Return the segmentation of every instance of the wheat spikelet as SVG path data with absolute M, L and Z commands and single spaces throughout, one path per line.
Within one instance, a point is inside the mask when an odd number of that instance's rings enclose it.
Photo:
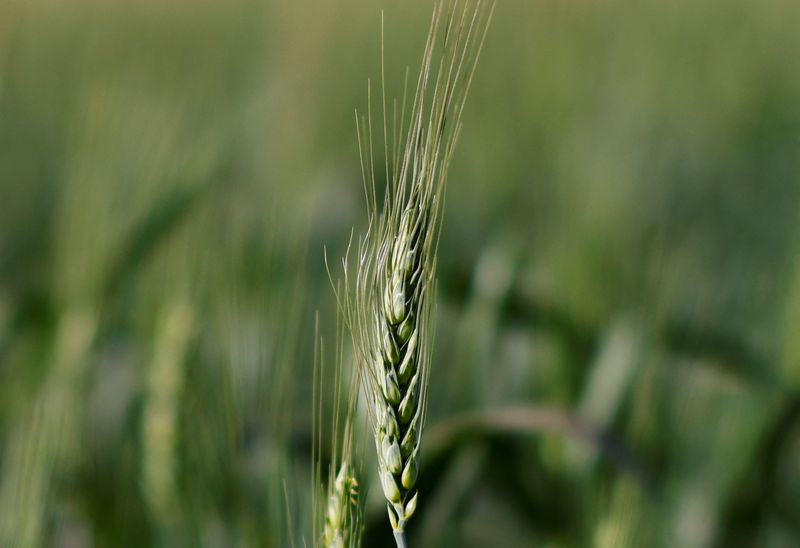
M 367 206 L 372 211 L 368 234 L 359 240 L 357 272 L 354 280 L 347 279 L 348 259 L 344 260 L 346 294 L 337 293 L 353 336 L 376 445 L 381 485 L 388 504 L 388 513 L 398 546 L 405 546 L 405 525 L 416 509 L 418 497 L 415 487 L 420 456 L 420 439 L 425 420 L 432 335 L 429 323 L 434 286 L 441 211 L 450 158 L 461 126 L 461 114 L 493 8 L 481 0 L 474 2 L 440 2 L 435 5 L 407 127 L 405 123 L 405 96 L 398 125 L 396 104 L 393 111 L 392 146 L 389 152 L 385 90 L 382 99 L 386 187 L 382 208 L 378 209 L 371 115 L 356 117 Z

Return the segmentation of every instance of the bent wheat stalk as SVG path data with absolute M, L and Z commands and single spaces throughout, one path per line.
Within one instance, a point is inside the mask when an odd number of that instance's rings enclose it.
M 348 280 L 348 258 L 344 258 L 345 293 L 336 293 L 352 333 L 377 450 L 380 479 L 397 545 L 405 547 L 405 527 L 417 507 L 418 494 L 415 488 L 420 456 L 420 442 L 426 414 L 432 331 L 429 323 L 435 283 L 436 258 L 441 222 L 440 214 L 452 151 L 460 130 L 463 108 L 493 8 L 483 1 L 436 3 L 406 127 L 404 98 L 398 126 L 396 103 L 393 114 L 391 158 L 389 150 L 385 90 L 383 94 L 384 171 L 387 185 L 381 210 L 377 205 L 371 115 L 356 117 L 366 198 L 371 213 L 368 233 L 359 240 L 356 279 Z

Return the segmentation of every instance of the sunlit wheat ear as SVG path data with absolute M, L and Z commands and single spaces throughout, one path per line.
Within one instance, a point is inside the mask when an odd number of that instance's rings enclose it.
M 382 95 L 385 166 L 375 170 L 371 114 L 357 118 L 359 145 L 370 223 L 367 234 L 359 240 L 355 278 L 346 279 L 344 291 L 336 293 L 353 336 L 377 451 L 381 486 L 388 504 L 388 515 L 398 546 L 405 546 L 405 526 L 417 508 L 418 494 L 415 488 L 420 459 L 420 442 L 425 420 L 432 332 L 429 320 L 435 282 L 436 258 L 448 165 L 461 125 L 463 107 L 492 12 L 493 4 L 457 0 L 435 4 L 414 96 L 407 114 L 404 96 L 398 122 L 396 108 L 392 114 L 393 127 L 388 128 L 385 90 Z M 378 206 L 375 172 L 386 175 L 386 187 L 382 207 Z M 345 278 L 349 261 L 345 258 Z

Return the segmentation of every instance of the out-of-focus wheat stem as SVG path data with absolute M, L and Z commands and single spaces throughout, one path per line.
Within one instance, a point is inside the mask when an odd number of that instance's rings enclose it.
M 75 422 L 81 414 L 81 388 L 88 366 L 90 352 L 97 328 L 97 315 L 91 307 L 76 306 L 66 310 L 59 321 L 54 345 L 52 366 L 45 381 L 30 408 L 24 412 L 9 435 L 0 486 L 0 546 L 39 546 L 43 542 L 44 520 L 48 506 L 49 490 L 53 477 L 71 464 L 78 454 L 80 425 Z

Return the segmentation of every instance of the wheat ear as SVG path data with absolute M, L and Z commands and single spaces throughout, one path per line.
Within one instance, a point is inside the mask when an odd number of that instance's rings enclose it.
M 418 494 L 415 488 L 420 457 L 420 441 L 426 413 L 432 331 L 429 324 L 434 285 L 441 212 L 449 162 L 460 128 L 464 104 L 493 8 L 482 1 L 454 1 L 435 4 L 407 126 L 404 96 L 398 125 L 396 106 L 393 110 L 391 133 L 388 128 L 385 90 L 382 94 L 386 190 L 382 206 L 378 209 L 373 152 L 371 115 L 356 116 L 367 206 L 372 211 L 369 230 L 359 241 L 357 273 L 352 286 L 347 278 L 348 261 L 345 257 L 346 294 L 338 296 L 353 336 L 377 451 L 381 485 L 388 504 L 388 513 L 398 547 L 405 547 L 405 526 L 417 507 Z M 387 135 L 392 134 L 391 154 Z
M 314 539 L 313 545 L 328 548 L 358 548 L 361 544 L 362 521 L 357 478 L 361 470 L 364 455 L 356 449 L 354 423 L 356 419 L 358 398 L 358 374 L 353 368 L 345 368 L 343 349 L 344 326 L 337 321 L 335 356 L 332 378 L 325 370 L 325 342 L 319 335 L 319 327 L 317 318 L 314 355 L 314 365 L 312 423 L 313 436 L 312 445 L 313 462 L 312 469 L 312 499 L 315 534 L 322 534 Z M 328 432 L 331 442 L 331 457 L 328 465 L 326 486 L 322 483 L 323 435 Z M 332 398 L 330 416 L 324 409 L 326 388 Z M 323 419 L 327 416 L 331 417 L 330 423 Z
M 325 548 L 347 548 L 360 545 L 360 540 L 358 536 L 361 530 L 356 525 L 355 517 L 358 511 L 358 483 L 356 479 L 354 470 L 350 462 L 344 461 L 341 465 L 335 478 L 329 487 L 329 493 L 325 516 L 325 521 L 322 540 Z

